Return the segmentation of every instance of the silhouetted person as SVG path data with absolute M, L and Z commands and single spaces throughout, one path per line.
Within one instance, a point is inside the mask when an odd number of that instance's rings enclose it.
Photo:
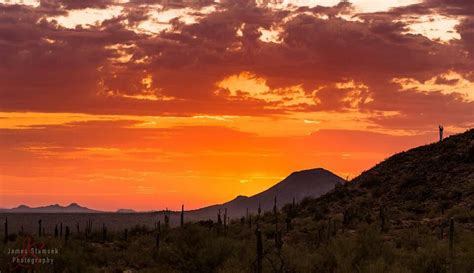
M 443 133 L 444 127 L 441 125 L 439 125 L 439 133 L 440 143 L 443 139 Z

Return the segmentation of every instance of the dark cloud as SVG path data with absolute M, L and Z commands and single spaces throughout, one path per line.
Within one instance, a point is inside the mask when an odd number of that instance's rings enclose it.
M 454 85 L 458 83 L 459 81 L 459 79 L 448 79 L 442 76 L 437 76 L 435 80 L 435 84 L 452 85 Z
M 424 92 L 416 89 L 400 91 L 401 87 L 397 84 L 393 83 L 390 84 L 373 82 L 371 86 L 375 91 L 373 94 L 373 101 L 362 106 L 363 110 L 365 108 L 369 110 L 377 109 L 383 111 L 391 111 L 398 112 L 400 115 L 388 116 L 374 116 L 371 121 L 383 127 L 391 127 L 399 129 L 407 129 L 423 131 L 433 128 L 436 124 L 446 124 L 469 128 L 472 124 L 474 102 L 466 102 L 459 94 L 443 94 L 442 90 L 436 91 Z
M 348 1 L 341 1 L 336 5 L 331 7 L 325 6 L 305 7 L 300 7 L 296 10 L 299 12 L 311 12 L 316 14 L 325 15 L 332 18 L 338 15 L 344 14 L 345 15 L 351 14 L 355 9 L 353 5 Z
M 446 16 L 458 18 L 460 20 L 460 24 L 456 26 L 456 30 L 461 36 L 461 41 L 458 42 L 466 48 L 470 54 L 471 59 L 474 60 L 474 46 L 473 48 L 474 40 L 473 28 L 474 14 L 474 1 L 466 0 L 425 0 L 424 2 L 407 6 L 395 8 L 388 12 L 378 13 L 387 16 L 394 18 L 406 15 L 429 15 L 438 14 Z M 473 69 L 471 64 L 469 71 Z
M 437 109 L 442 108 L 450 115 L 445 119 L 448 124 L 466 124 L 472 103 L 464 101 L 456 95 L 447 95 L 440 92 L 424 93 L 417 90 L 401 91 L 401 87 L 392 83 L 393 78 L 412 78 L 422 82 L 449 71 L 455 71 L 467 76 L 473 69 L 473 59 L 465 56 L 474 53 L 473 9 L 471 1 L 428 0 L 424 3 L 395 9 L 385 12 L 360 14 L 350 20 L 342 19 L 340 15 L 351 15 L 354 7 L 348 2 L 342 2 L 333 7 L 298 8 L 293 10 L 277 10 L 256 5 L 253 1 L 228 1 L 215 5 L 215 11 L 207 15 L 199 8 L 212 2 L 198 2 L 194 12 L 196 23 L 186 24 L 183 18 L 173 18 L 169 29 L 153 35 L 134 31 L 140 23 L 150 18 L 151 8 L 148 1 L 135 1 L 125 4 L 121 15 L 91 26 L 68 29 L 47 18 L 76 9 L 95 8 L 105 9 L 118 3 L 111 1 L 42 1 L 38 8 L 15 5 L 0 5 L 0 109 L 4 111 L 78 112 L 93 113 L 155 115 L 230 114 L 243 115 L 266 115 L 295 111 L 344 111 L 353 106 L 346 98 L 354 96 L 354 91 L 336 87 L 336 83 L 352 81 L 364 84 L 369 88 L 357 94 L 361 97 L 356 107 L 365 112 L 386 111 L 399 111 L 397 119 L 415 124 L 441 118 Z M 234 96 L 218 91 L 216 83 L 228 76 L 237 74 L 243 71 L 249 71 L 265 79 L 269 88 L 284 88 L 299 85 L 310 95 L 315 89 L 321 104 L 292 107 L 247 96 Z M 439 43 L 421 35 L 406 34 L 407 24 L 398 19 L 409 14 L 443 14 L 453 16 L 464 16 L 457 30 L 463 39 L 447 43 Z M 260 39 L 269 31 L 278 34 L 279 43 L 267 43 Z M 399 122 L 389 117 L 374 121 L 388 126 Z M 155 96 L 156 101 L 131 98 L 143 94 Z M 456 83 L 439 77 L 436 81 L 451 84 Z M 152 81 L 144 85 L 143 79 L 150 76 Z
M 114 4 L 118 1 L 110 0 L 40 0 L 40 7 L 49 8 L 63 9 L 67 10 L 82 9 L 91 8 L 104 9 Z

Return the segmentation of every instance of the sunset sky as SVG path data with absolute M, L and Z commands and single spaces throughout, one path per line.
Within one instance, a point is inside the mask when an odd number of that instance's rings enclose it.
M 76 202 L 84 206 L 105 210 L 124 208 L 143 210 L 186 207 L 194 208 L 227 201 L 240 194 L 251 195 L 266 189 L 296 170 L 323 167 L 345 178 L 352 178 L 396 152 L 437 141 L 439 124 L 443 124 L 447 135 L 462 132 L 474 126 L 474 0 L 357 0 L 340 2 L 335 0 L 220 0 L 0 0 L 0 207 L 9 208 L 23 204 L 35 206 Z

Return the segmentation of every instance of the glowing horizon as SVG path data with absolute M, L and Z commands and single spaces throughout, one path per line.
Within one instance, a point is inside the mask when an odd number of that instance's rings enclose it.
M 462 132 L 474 126 L 474 55 L 471 14 L 464 12 L 466 4 L 427 0 L 353 1 L 200 1 L 169 5 L 160 2 L 152 5 L 139 1 L 15 1 L 0 1 L 0 54 L 0 147 L 0 207 L 12 208 L 22 204 L 34 207 L 55 204 L 67 205 L 73 202 L 94 209 L 112 211 L 123 208 L 142 210 L 179 209 L 182 204 L 191 209 L 228 201 L 239 195 L 253 195 L 272 186 L 294 171 L 322 167 L 344 178 L 356 176 L 394 153 L 437 141 L 437 124 L 444 124 L 446 135 Z

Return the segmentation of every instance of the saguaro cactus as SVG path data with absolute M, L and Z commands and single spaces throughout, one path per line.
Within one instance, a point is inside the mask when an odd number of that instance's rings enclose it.
M 217 231 L 218 236 L 219 235 L 221 231 L 222 224 L 221 209 L 218 209 L 217 218 L 217 225 L 216 227 Z
M 168 208 L 165 209 L 163 213 L 164 213 L 164 222 L 166 227 L 170 226 L 169 225 L 170 219 L 170 210 L 169 212 Z
M 181 213 L 180 222 L 180 226 L 183 227 L 184 225 L 184 205 L 182 205 Z
M 287 214 L 285 219 L 286 225 L 286 232 L 289 232 L 292 228 L 291 223 L 293 219 L 296 215 L 296 205 L 295 198 L 293 197 L 291 206 Z
M 76 228 L 78 235 L 80 232 L 80 227 L 79 223 L 76 223 Z
M 344 229 L 348 226 L 351 221 L 351 214 L 349 210 L 345 210 L 344 212 L 343 210 L 343 218 L 342 229 L 342 233 L 344 233 Z
M 161 224 L 159 220 L 156 228 L 156 239 L 155 244 L 156 250 L 157 252 L 160 248 L 160 244 L 161 228 Z
M 218 226 L 221 226 L 222 224 L 221 211 L 219 208 L 217 216 L 217 222 Z
M 105 223 L 103 223 L 102 230 L 102 240 L 105 241 L 106 241 L 107 237 L 106 238 L 107 234 L 107 229 L 105 225 Z
M 66 246 L 69 238 L 70 232 L 69 226 L 66 226 L 65 231 L 65 242 Z
M 224 231 L 226 231 L 227 227 L 227 208 L 225 208 L 224 211 L 224 222 L 223 220 L 224 224 Z
M 274 203 L 273 210 L 274 215 L 275 233 L 275 244 L 278 249 L 280 249 L 282 244 L 281 243 L 281 234 L 279 228 L 278 208 L 277 205 L 277 198 L 275 195 L 274 199 Z
M 280 230 L 279 230 L 278 231 L 276 234 L 275 240 L 276 244 L 275 245 L 278 250 L 281 250 L 283 245 L 282 235 L 282 231 Z
M 275 215 L 276 215 L 278 211 L 277 210 L 277 198 L 275 195 L 274 200 L 273 211 Z
M 246 208 L 246 212 L 245 219 L 246 223 L 249 225 L 249 229 L 251 227 L 250 224 L 250 217 L 249 210 L 250 209 Z
M 41 224 L 42 226 L 42 221 L 41 218 L 38 222 L 38 236 L 41 237 L 42 235 L 42 229 Z
M 4 242 L 5 244 L 8 240 L 8 219 L 9 218 L 5 217 L 4 226 Z
M 63 234 L 63 225 L 61 221 L 60 224 L 60 234 L 59 232 L 60 236 L 61 238 Z
M 285 218 L 286 226 L 286 232 L 288 233 L 291 229 L 291 222 L 292 218 L 291 220 L 290 216 L 287 215 L 286 220 Z
M 54 235 L 56 239 L 57 238 L 59 233 L 58 229 L 58 225 L 56 224 L 55 225 Z
M 292 218 L 296 217 L 297 211 L 297 207 L 295 198 L 294 196 L 292 200 L 291 211 L 291 218 Z
M 318 248 L 323 241 L 324 239 L 323 233 L 324 235 L 324 230 L 325 228 L 323 224 L 320 224 L 318 228 L 318 234 L 317 232 L 318 238 L 318 246 L 317 244 Z
M 262 210 L 261 209 L 261 204 L 259 203 L 257 214 L 257 226 L 258 226 L 261 215 Z
M 261 273 L 262 271 L 263 250 L 262 234 L 258 226 L 255 232 L 256 236 L 256 249 L 257 253 L 256 254 L 257 258 L 256 263 L 256 271 L 257 273 Z
M 248 221 L 248 227 L 251 228 L 252 226 L 252 215 L 249 214 Z
M 90 218 L 89 218 L 86 223 L 86 226 L 85 231 L 86 235 L 91 233 L 92 231 L 92 222 Z
M 443 139 L 443 135 L 444 127 L 441 125 L 439 125 L 439 141 L 441 142 Z
M 160 242 L 160 237 L 161 233 L 159 230 L 156 234 L 156 243 L 155 241 L 156 245 L 155 246 L 157 251 L 159 250 Z

